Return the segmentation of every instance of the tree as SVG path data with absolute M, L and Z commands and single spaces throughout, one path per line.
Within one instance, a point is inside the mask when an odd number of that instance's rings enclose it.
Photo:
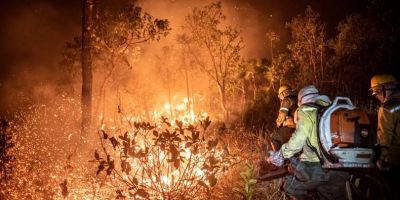
M 326 82 L 325 70 L 326 62 L 325 55 L 327 51 L 327 44 L 326 39 L 325 26 L 319 19 L 319 14 L 313 10 L 309 5 L 305 11 L 304 15 L 299 15 L 293 19 L 286 25 L 291 29 L 292 39 L 292 43 L 289 44 L 288 47 L 294 60 L 296 61 L 300 68 L 299 76 L 301 77 L 301 84 L 303 85 L 311 83 L 318 87 L 323 86 L 324 81 Z
M 355 13 L 348 16 L 340 22 L 337 28 L 339 34 L 329 42 L 334 52 L 330 64 L 335 70 L 330 75 L 335 81 L 335 87 L 331 89 L 333 94 L 348 94 L 356 104 L 367 107 L 372 108 L 370 92 L 368 91 L 370 78 L 377 73 L 392 73 L 399 76 L 397 68 L 399 61 L 398 56 L 394 56 L 399 51 L 400 43 L 399 37 L 400 27 L 399 13 L 395 11 L 394 2 L 388 1 L 375 0 L 370 2 L 366 10 L 359 13 Z M 354 84 L 354 80 L 365 84 Z
M 81 130 L 81 135 L 86 135 L 89 130 L 91 121 L 92 99 L 92 55 L 91 48 L 92 50 L 91 36 L 93 32 L 93 8 L 94 4 L 93 0 L 84 0 L 83 5 L 82 31 L 82 47 L 81 56 L 82 78 L 81 106 L 82 113 Z
M 295 87 L 297 83 L 301 81 L 299 77 L 298 78 L 299 70 L 299 66 L 296 65 L 295 62 L 291 56 L 287 53 L 282 53 L 277 56 L 276 57 L 268 69 L 267 77 L 266 78 L 270 83 L 270 87 L 279 88 L 280 85 L 286 84 Z
M 235 68 L 239 67 L 241 59 L 240 52 L 243 47 L 243 41 L 236 29 L 229 26 L 224 27 L 226 28 L 219 28 L 224 21 L 226 19 L 221 10 L 221 2 L 213 3 L 201 8 L 195 8 L 185 19 L 186 23 L 184 27 L 188 32 L 188 38 L 187 43 L 190 54 L 194 61 L 201 69 L 204 72 L 211 78 L 218 88 L 220 105 L 224 113 L 224 117 L 226 121 L 229 121 L 229 115 L 230 109 L 228 104 L 229 92 L 232 88 L 233 80 L 235 77 Z
M 100 8 L 95 19 L 95 24 L 93 37 L 95 41 L 94 46 L 95 55 L 99 66 L 103 66 L 103 70 L 99 75 L 103 75 L 102 80 L 100 83 L 100 92 L 99 92 L 102 104 L 102 113 L 104 116 L 106 97 L 106 84 L 108 84 L 110 80 L 114 81 L 115 91 L 118 88 L 120 83 L 125 79 L 126 71 L 133 68 L 133 62 L 132 58 L 136 57 L 140 52 L 139 44 L 152 41 L 158 41 L 163 37 L 167 36 L 170 30 L 169 21 L 165 19 L 158 19 L 147 13 L 143 12 L 142 8 L 136 5 L 136 1 L 128 4 L 121 9 L 113 10 L 105 6 Z
M 190 52 L 189 45 L 190 39 L 189 39 L 187 34 L 178 34 L 176 38 L 176 42 L 179 44 L 180 54 L 180 62 L 181 68 L 180 68 L 184 73 L 185 78 L 186 82 L 186 95 L 189 100 L 189 106 L 192 106 L 194 111 L 195 109 L 195 101 L 193 84 L 194 80 L 194 73 L 195 69 L 193 65 L 194 65 L 194 63 L 190 58 L 191 53 L 188 52 Z
M 266 33 L 266 37 L 269 39 L 270 43 L 271 60 L 273 63 L 274 59 L 273 48 L 273 43 L 275 42 L 279 42 L 280 38 L 279 35 L 272 31 Z
M 354 100 L 358 99 L 358 96 L 368 96 L 368 84 L 352 84 L 354 79 L 361 82 L 368 83 L 376 68 L 374 59 L 371 59 L 371 50 L 375 48 L 374 42 L 376 34 L 374 30 L 376 26 L 371 21 L 359 14 L 353 14 L 348 16 L 344 20 L 340 22 L 337 28 L 339 32 L 335 39 L 330 41 L 334 54 L 334 55 L 330 61 L 336 72 L 331 74 L 336 82 L 335 87 L 331 90 L 341 94 L 349 94 L 352 99 Z
M 252 97 L 251 100 L 254 102 L 257 98 L 260 93 L 260 90 L 265 89 L 265 87 L 269 86 L 269 85 L 266 80 L 266 77 L 268 73 L 268 66 L 270 65 L 270 61 L 266 59 L 251 59 L 247 61 L 246 61 L 241 69 L 239 78 L 242 79 L 242 85 L 245 95 L 245 96 Z M 250 103 L 252 102 L 247 102 Z
M 111 6 L 100 3 L 96 3 L 96 9 L 93 10 L 93 4 L 88 4 L 91 9 L 92 14 L 90 32 L 90 37 L 85 40 L 84 36 L 81 38 L 75 38 L 73 42 L 68 42 L 65 49 L 64 54 L 63 66 L 68 73 L 79 74 L 76 61 L 82 58 L 78 57 L 85 52 L 80 47 L 81 42 L 90 40 L 91 51 L 90 54 L 86 53 L 86 58 L 90 55 L 92 67 L 88 69 L 82 69 L 82 75 L 85 74 L 84 82 L 85 88 L 82 98 L 85 98 L 85 102 L 90 102 L 94 96 L 99 96 L 100 99 L 96 101 L 98 106 L 93 109 L 98 112 L 101 107 L 101 112 L 104 116 L 105 109 L 106 93 L 106 88 L 111 88 L 117 92 L 120 84 L 124 82 L 128 75 L 127 71 L 133 69 L 133 64 L 140 54 L 140 47 L 137 45 L 152 41 L 158 41 L 163 37 L 167 36 L 170 30 L 169 21 L 165 19 L 158 19 L 145 12 L 134 2 L 117 6 Z M 86 115 L 85 122 L 90 122 L 90 115 L 92 111 L 86 110 L 82 113 Z M 92 107 L 85 105 L 85 109 Z M 94 80 L 88 80 L 93 76 Z M 98 93 L 91 91 L 97 91 L 98 88 Z M 86 64 L 81 66 L 87 66 Z
M 161 78 L 163 87 L 167 91 L 168 95 L 169 111 L 169 118 L 173 118 L 173 109 L 172 96 L 172 92 L 174 92 L 176 83 L 177 81 L 177 77 L 175 77 L 177 69 L 173 68 L 175 59 L 174 61 L 173 59 L 177 56 L 175 56 L 176 53 L 173 47 L 168 46 L 164 46 L 162 49 L 162 56 L 156 56 L 157 64 L 158 74 Z

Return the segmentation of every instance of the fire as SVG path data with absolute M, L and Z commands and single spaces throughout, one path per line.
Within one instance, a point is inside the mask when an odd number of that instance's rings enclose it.
M 186 126 L 190 124 L 194 124 L 198 122 L 200 120 L 205 119 L 208 115 L 206 112 L 202 111 L 197 115 L 194 113 L 196 113 L 194 107 L 194 102 L 192 98 L 186 98 L 186 96 L 183 100 L 175 104 L 170 103 L 166 102 L 162 107 L 162 109 L 154 111 L 153 110 L 152 120 L 156 122 L 160 122 L 160 118 L 163 116 L 169 118 L 172 126 L 176 126 L 175 121 L 179 121 L 183 122 L 183 125 Z
M 136 159 L 131 158 L 127 160 L 129 163 L 132 169 L 137 169 L 150 167 L 159 167 L 161 176 L 160 175 L 159 180 L 155 175 L 145 174 L 142 183 L 145 186 L 150 188 L 153 187 L 156 182 L 167 192 L 172 190 L 184 175 L 188 168 L 192 168 L 193 180 L 191 181 L 184 181 L 184 185 L 190 185 L 194 181 L 199 181 L 205 178 L 206 174 L 202 166 L 206 160 L 205 156 L 199 155 L 194 155 L 189 148 L 184 148 L 184 151 L 179 154 L 184 158 L 181 168 L 175 169 L 169 167 L 168 160 L 168 156 L 166 152 L 160 150 L 159 154 L 149 154 L 147 157 L 148 162 L 145 164 Z M 198 164 L 194 165 L 188 161 L 196 160 Z M 123 176 L 124 180 L 129 180 L 129 176 L 125 174 Z M 138 146 L 135 147 L 137 151 L 143 148 Z
M 130 194 L 139 195 L 136 199 L 174 199 L 169 197 L 183 195 L 188 198 L 201 195 L 207 186 L 212 187 L 209 180 L 221 177 L 223 173 L 221 169 L 226 166 L 224 158 L 216 146 L 208 147 L 205 139 L 212 138 L 213 135 L 206 135 L 202 126 L 196 125 L 199 121 L 207 118 L 207 113 L 203 112 L 197 115 L 191 99 L 182 99 L 180 103 L 161 106 L 159 111 L 153 111 L 159 115 L 156 121 L 149 123 L 143 123 L 144 116 L 121 112 L 114 119 L 102 114 L 98 119 L 103 121 L 99 128 L 100 143 L 97 136 L 91 139 L 89 144 L 102 144 L 97 146 L 98 160 L 84 156 L 75 156 L 70 160 L 49 155 L 50 150 L 40 154 L 49 161 L 40 163 L 35 159 L 38 154 L 28 154 L 35 163 L 29 163 L 26 168 L 17 169 L 29 175 L 34 180 L 45 180 L 48 188 L 55 188 L 54 199 L 63 199 L 67 197 L 71 199 L 111 199 L 116 197 L 116 188 L 124 190 L 124 195 L 131 198 Z M 70 112 L 63 113 L 52 113 L 49 122 L 55 122 L 67 124 L 60 131 L 63 137 L 73 140 L 78 140 L 79 130 L 71 132 L 73 124 L 79 124 Z M 58 152 L 71 151 L 71 147 L 59 142 L 59 138 L 50 137 L 46 140 L 65 150 L 61 151 L 57 148 L 47 145 L 40 145 L 53 148 L 51 152 Z M 51 132 L 55 130 L 40 125 L 20 127 L 20 133 L 36 133 L 41 132 L 29 127 L 43 127 L 43 131 Z M 37 173 L 29 174 L 32 164 L 41 169 L 46 169 L 49 175 L 39 177 Z M 26 153 L 39 152 L 29 150 L 38 147 L 37 140 L 31 140 L 31 134 L 26 134 L 26 142 L 33 141 L 30 149 L 26 148 Z M 129 153 L 121 156 L 124 151 L 124 143 L 129 144 Z M 161 116 L 172 117 L 167 120 L 172 124 L 162 123 Z M 37 113 L 51 113 L 49 112 L 32 112 L 32 116 L 37 116 Z M 101 162 L 103 165 L 99 173 L 95 176 Z M 181 126 L 185 133 L 181 134 L 178 127 Z M 124 142 L 124 133 L 130 142 Z M 92 155 L 93 151 L 91 146 L 87 151 Z M 142 197 L 144 190 L 149 198 Z M 193 125 L 196 130 L 190 130 L 189 125 Z M 136 127 L 135 123 L 142 123 L 141 127 Z M 161 140 L 165 140 L 163 146 L 159 145 Z M 114 143 L 110 143 L 111 137 L 115 139 Z M 129 186 L 123 185 L 128 182 L 133 184 Z M 22 151 L 27 146 L 19 146 Z M 69 120 L 64 120 L 66 116 L 70 117 Z M 61 105 L 54 106 L 61 109 Z M 130 192 L 128 188 L 135 188 Z M 58 158 L 59 162 L 53 163 Z M 211 164 L 210 160 L 217 163 Z M 48 116 L 42 117 L 47 120 Z M 26 183 L 20 182 L 21 186 Z M 36 118 L 28 116 L 27 118 Z
M 171 179 L 167 176 L 163 175 L 162 177 L 161 175 L 161 183 L 166 185 L 169 186 L 171 185 Z
M 210 146 L 210 141 L 205 140 L 205 130 L 195 125 L 207 121 L 207 127 L 210 123 L 208 113 L 194 107 L 194 100 L 190 98 L 184 98 L 176 101 L 165 102 L 157 109 L 150 112 L 151 123 L 143 122 L 150 116 L 144 112 L 138 115 L 120 112 L 121 120 L 104 118 L 104 116 L 99 117 L 102 123 L 100 127 L 100 133 L 103 140 L 109 140 L 104 152 L 106 156 L 97 157 L 100 171 L 107 171 L 107 175 L 111 173 L 108 169 L 112 166 L 113 179 L 117 179 L 123 184 L 129 183 L 126 188 L 136 188 L 131 193 L 141 191 L 139 195 L 145 198 L 162 199 L 168 199 L 165 195 L 182 195 L 189 196 L 215 184 L 217 178 L 222 175 L 223 166 L 228 168 L 229 164 L 223 154 L 223 150 L 216 148 L 216 143 Z

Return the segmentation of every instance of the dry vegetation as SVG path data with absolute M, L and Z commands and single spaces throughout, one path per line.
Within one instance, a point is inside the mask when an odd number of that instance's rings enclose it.
M 15 145 L 10 153 L 18 159 L 12 161 L 13 168 L 6 183 L 2 185 L 1 194 L 8 199 L 104 199 L 129 197 L 129 189 L 135 181 L 128 183 L 136 175 L 137 187 L 135 193 L 151 199 L 175 199 L 180 194 L 186 194 L 177 199 L 242 199 L 241 195 L 233 191 L 234 187 L 243 188 L 241 174 L 245 169 L 245 164 L 255 165 L 257 170 L 265 157 L 267 146 L 266 140 L 257 133 L 250 132 L 239 126 L 229 128 L 206 120 L 194 127 L 188 124 L 184 127 L 166 125 L 168 121 L 149 124 L 130 121 L 124 121 L 125 128 L 129 130 L 131 145 L 136 132 L 136 141 L 138 145 L 131 149 L 127 148 L 126 138 L 117 136 L 124 136 L 122 124 L 114 121 L 99 131 L 100 135 L 94 134 L 89 138 L 79 138 L 79 121 L 75 116 L 79 114 L 74 112 L 78 105 L 73 99 L 60 97 L 51 104 L 47 105 L 34 106 L 16 115 L 15 120 L 10 125 Z M 276 183 L 262 183 L 254 185 L 254 199 L 262 198 L 280 191 L 276 187 Z M 127 173 L 127 164 L 123 169 L 120 161 L 127 161 L 128 156 L 124 153 L 124 149 L 131 154 L 131 170 Z M 146 181 L 142 173 L 147 170 L 157 175 L 152 184 Z M 187 184 L 182 178 L 172 181 L 173 176 L 180 177 L 177 173 L 185 174 L 186 179 L 194 178 L 195 183 Z M 115 163 L 114 168 L 102 161 L 106 161 L 106 152 Z M 152 163 L 148 159 L 150 154 L 161 161 Z M 171 130 L 169 139 L 160 135 L 167 134 L 166 130 Z M 161 146 L 166 153 L 164 157 L 160 158 Z M 171 131 L 175 131 L 177 137 L 173 138 Z M 196 148 L 198 152 L 197 158 L 193 152 Z M 164 129 L 156 126 L 164 124 Z M 158 168 L 150 168 L 155 164 Z M 173 192 L 172 188 L 180 188 Z M 116 140 L 109 140 L 112 136 Z M 22 191 L 18 188 L 27 188 Z
M 84 138 L 80 135 L 80 94 L 70 94 L 79 90 L 80 79 L 75 75 L 80 74 L 80 38 L 68 44 L 64 53 L 66 58 L 60 66 L 68 78 L 68 95 L 53 95 L 50 102 L 30 101 L 10 118 L 7 129 L 1 128 L 0 199 L 12 200 L 27 199 L 175 199 L 287 199 L 280 189 L 281 181 L 255 182 L 256 177 L 270 169 L 265 160 L 269 146 L 268 138 L 275 127 L 275 119 L 279 102 L 275 95 L 280 84 L 289 84 L 297 89 L 307 84 L 319 85 L 322 91 L 330 96 L 339 95 L 350 96 L 360 107 L 373 108 L 368 95 L 368 81 L 373 73 L 381 71 L 395 71 L 396 57 L 392 45 L 398 41 L 399 26 L 392 26 L 393 13 L 380 11 L 385 5 L 380 1 L 374 1 L 378 6 L 371 5 L 369 12 L 349 16 L 340 23 L 337 36 L 329 37 L 318 13 L 309 7 L 304 13 L 292 19 L 288 26 L 292 34 L 285 50 L 274 49 L 279 38 L 273 31 L 269 32 L 271 52 L 275 52 L 270 60 L 259 58 L 244 58 L 240 52 L 243 46 L 241 34 L 234 26 L 224 26 L 226 18 L 222 12 L 223 3 L 215 3 L 194 9 L 187 14 L 185 34 L 175 35 L 176 42 L 157 53 L 145 48 L 149 40 L 155 42 L 170 34 L 169 20 L 159 20 L 142 11 L 140 7 L 130 6 L 121 11 L 103 10 L 99 14 L 93 58 L 94 67 L 92 131 Z M 187 101 L 182 106 L 174 105 L 174 96 L 184 96 Z M 222 119 L 230 120 L 228 124 L 221 123 Z M 376 18 L 380 12 L 387 17 Z M 212 122 L 204 121 L 208 115 Z M 369 30 L 366 38 L 363 30 Z M 162 120 L 161 115 L 170 118 Z

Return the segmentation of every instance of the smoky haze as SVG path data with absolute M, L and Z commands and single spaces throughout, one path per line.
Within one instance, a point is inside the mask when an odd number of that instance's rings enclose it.
M 30 104 L 34 101 L 43 102 L 50 100 L 55 95 L 61 94 L 70 83 L 59 64 L 62 58 L 62 52 L 67 41 L 71 41 L 73 37 L 80 35 L 81 21 L 81 1 L 45 0 L 21 0 L 19 1 L 0 1 L 0 8 L 0 42 L 2 46 L 0 50 L 0 115 L 6 114 L 25 104 Z M 245 45 L 243 56 L 247 58 L 261 58 L 270 56 L 269 47 L 264 34 L 269 31 L 273 31 L 281 35 L 281 41 L 278 45 L 278 49 L 285 48 L 285 43 L 290 36 L 285 28 L 285 23 L 305 9 L 306 5 L 310 4 L 320 12 L 322 19 L 327 21 L 332 30 L 345 13 L 356 11 L 361 0 L 347 2 L 343 0 L 337 1 L 327 1 L 321 2 L 317 0 L 309 1 L 302 0 L 295 3 L 289 0 L 279 1 L 269 1 L 255 0 L 251 1 L 233 0 L 224 0 L 221 5 L 227 18 L 226 23 L 241 30 Z M 143 0 L 139 2 L 145 11 L 158 18 L 168 19 L 172 28 L 171 33 L 160 41 L 142 45 L 142 54 L 140 58 L 135 64 L 131 77 L 137 79 L 139 83 L 133 83 L 127 78 L 126 82 L 136 86 L 136 88 L 145 87 L 147 92 L 154 93 L 154 98 L 166 98 L 167 94 L 165 87 L 165 72 L 159 70 L 164 62 L 163 49 L 176 45 L 175 38 L 182 30 L 184 18 L 194 7 L 206 5 L 214 1 L 206 0 L 175 0 L 157 1 Z M 176 90 L 184 93 L 185 88 L 178 80 L 173 83 Z M 122 1 L 105 0 L 100 2 L 111 5 L 116 5 Z M 208 81 L 204 82 L 199 90 L 208 90 Z M 178 69 L 180 64 L 171 60 L 170 65 Z M 157 97 L 158 89 L 162 88 L 161 95 Z M 149 81 L 158 85 L 149 86 Z M 80 88 L 75 88 L 78 92 Z
M 72 9 L 80 6 L 79 2 L 71 3 L 66 3 L 63 1 L 33 1 L 24 0 L 20 1 L 1 1 L 1 10 L 0 14 L 1 22 L 0 42 L 2 46 L 0 52 L 0 92 L 1 96 L 0 103 L 0 114 L 4 114 L 7 111 L 12 111 L 25 103 L 29 103 L 27 99 L 31 97 L 43 98 L 48 99 L 52 95 L 57 93 L 55 86 L 59 84 L 61 74 L 57 73 L 56 69 L 61 57 L 61 52 L 65 43 L 80 31 L 80 10 Z

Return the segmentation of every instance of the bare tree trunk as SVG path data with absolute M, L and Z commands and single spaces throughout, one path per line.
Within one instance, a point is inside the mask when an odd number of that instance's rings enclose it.
M 185 73 L 186 85 L 186 89 L 188 104 L 186 109 L 188 110 L 186 111 L 190 111 L 190 106 L 191 108 L 192 101 L 190 97 L 189 83 L 189 79 L 187 70 L 185 67 L 184 71 Z
M 169 120 L 173 120 L 174 117 L 173 108 L 174 105 L 172 104 L 171 89 L 168 85 L 168 95 L 169 111 L 170 115 Z
M 246 104 L 247 104 L 245 84 L 245 80 L 243 80 L 242 82 L 241 93 L 242 91 L 241 104 L 241 111 L 242 113 L 245 109 Z
M 167 67 L 166 70 L 166 78 L 167 76 L 166 82 L 168 93 L 168 102 L 169 104 L 170 120 L 172 120 L 174 116 L 172 115 L 174 114 L 173 111 L 173 107 L 172 107 L 173 105 L 171 93 L 171 77 L 169 69 L 169 67 Z
M 82 51 L 81 55 L 82 75 L 82 83 L 81 106 L 82 112 L 81 131 L 81 135 L 86 136 L 90 129 L 91 120 L 92 94 L 92 65 L 91 42 L 91 37 L 93 21 L 93 8 L 94 4 L 93 0 L 83 0 L 83 7 L 82 30 Z
M 255 77 L 255 75 L 253 72 L 251 80 L 252 81 L 253 95 L 253 101 L 255 102 L 256 101 L 257 93 L 257 89 Z
M 224 88 L 222 87 L 224 86 L 218 85 L 219 92 L 221 100 L 221 107 L 224 113 L 224 120 L 225 122 L 229 122 L 229 111 L 226 105 L 226 93 Z
M 271 62 L 272 64 L 274 60 L 273 59 L 274 55 L 273 57 L 273 40 L 271 37 L 270 41 L 270 45 L 271 57 Z
M 193 75 L 193 69 L 190 69 L 190 85 L 191 95 L 192 105 L 194 113 L 196 113 L 196 103 L 194 90 L 193 81 L 194 80 Z

